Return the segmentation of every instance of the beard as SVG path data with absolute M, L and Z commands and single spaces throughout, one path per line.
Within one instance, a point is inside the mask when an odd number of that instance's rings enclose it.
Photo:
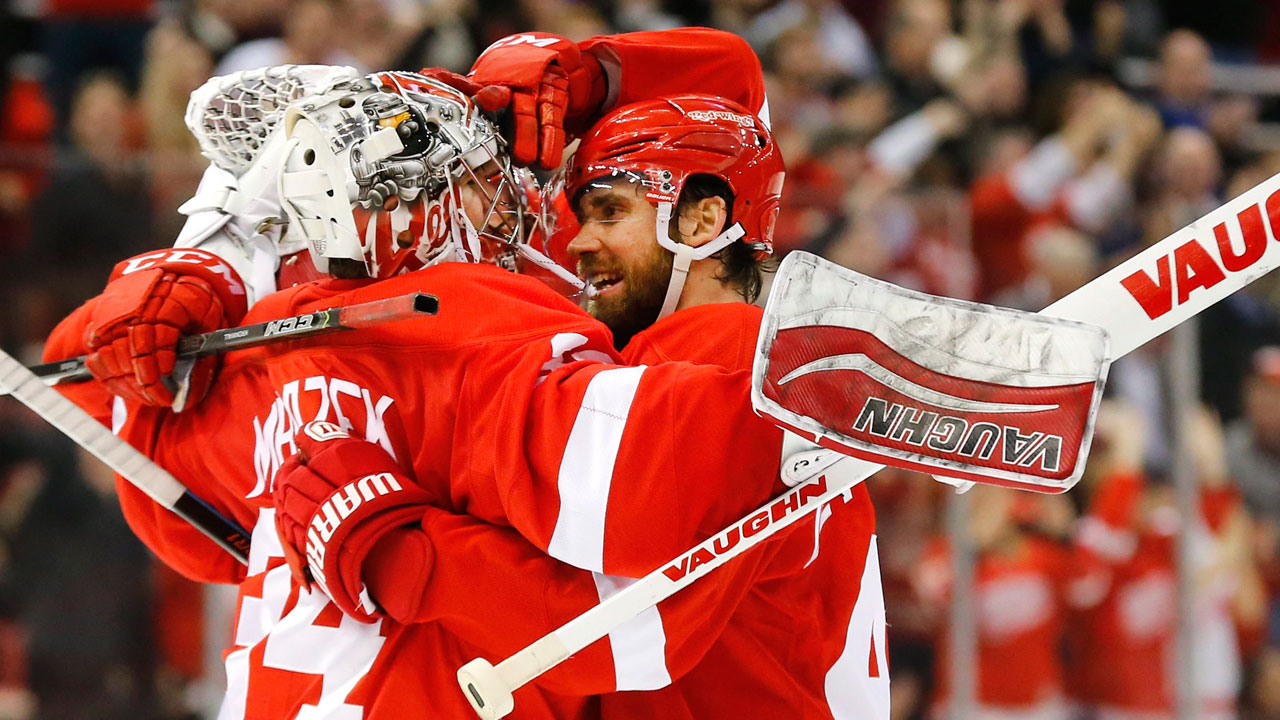
M 619 268 L 584 258 L 579 267 L 580 274 L 584 276 L 598 269 L 621 269 L 624 274 L 624 292 L 613 297 L 587 299 L 586 311 L 607 326 L 612 332 L 615 348 L 621 350 L 638 333 L 649 327 L 658 319 L 670 279 L 674 255 L 654 243 L 652 254 L 636 266 Z

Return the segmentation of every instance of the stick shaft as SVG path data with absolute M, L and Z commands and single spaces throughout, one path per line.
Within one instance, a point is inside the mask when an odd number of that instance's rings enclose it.
M 45 385 L 43 381 L 12 356 L 0 350 L 0 388 L 14 397 L 158 503 L 180 515 L 243 563 L 247 563 L 250 536 L 244 529 L 196 497 L 172 476 L 61 394 Z
M 527 659 L 522 659 L 523 651 L 496 666 L 505 679 L 517 680 L 513 687 L 522 686 L 571 655 L 583 649 L 648 608 L 664 600 L 765 540 L 848 492 L 885 466 L 850 458 L 846 458 L 814 479 L 800 485 L 742 518 L 737 522 L 565 624 L 542 640 L 530 646 Z M 715 542 L 735 533 L 741 538 L 728 552 L 716 554 Z M 745 527 L 761 516 L 769 517 L 769 524 L 746 537 Z M 713 554 L 715 558 L 691 568 L 694 557 Z M 557 655 L 561 655 L 550 666 L 539 667 Z M 563 648 L 561 653 L 551 654 L 555 648 Z
M 305 338 L 336 331 L 362 328 L 438 312 L 438 298 L 422 293 L 414 293 L 371 302 L 302 314 L 291 317 L 184 337 L 178 341 L 177 354 L 181 357 L 198 357 L 225 351 L 248 348 L 279 341 Z M 85 355 L 76 358 L 33 366 L 30 370 L 50 384 L 88 380 L 92 377 L 85 366 Z
M 1268 179 L 1151 246 L 1041 311 L 1045 314 L 1101 326 L 1111 334 L 1111 354 L 1118 359 L 1280 266 L 1280 174 Z

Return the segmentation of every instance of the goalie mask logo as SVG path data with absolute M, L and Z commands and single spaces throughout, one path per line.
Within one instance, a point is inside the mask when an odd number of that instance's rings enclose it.
M 370 210 L 358 206 L 351 208 L 357 232 L 365 245 L 373 249 L 368 260 L 373 264 L 376 277 L 388 277 L 416 270 L 446 259 L 446 255 L 452 247 L 449 238 L 449 206 L 453 205 L 450 195 L 446 194 L 443 202 L 437 198 L 429 198 L 427 192 L 419 192 L 410 200 L 396 199 L 387 203 L 384 209 Z

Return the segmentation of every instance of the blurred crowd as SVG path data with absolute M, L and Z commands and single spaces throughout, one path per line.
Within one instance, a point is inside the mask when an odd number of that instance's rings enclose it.
M 463 72 L 488 43 L 512 32 L 535 29 L 579 39 L 616 32 L 705 24 L 739 33 L 755 46 L 767 73 L 770 119 L 789 174 L 776 239 L 780 253 L 805 249 L 865 273 L 933 293 L 1037 310 L 1280 169 L 1280 65 L 1280 2 L 1237 0 L 366 0 L 0 0 L 0 345 L 32 362 L 54 322 L 101 288 L 115 260 L 171 243 L 182 223 L 176 207 L 192 193 L 205 163 L 182 121 L 188 93 L 211 75 L 279 63 L 336 63 L 368 70 L 439 65 Z M 966 497 L 970 520 L 961 541 L 976 549 L 977 698 L 981 718 L 1170 718 L 1177 686 L 1175 537 L 1188 537 L 1197 718 L 1280 718 L 1280 278 L 1264 278 L 1203 315 L 1198 324 L 1200 410 L 1182 419 L 1192 438 L 1186 456 L 1174 452 L 1168 341 L 1152 343 L 1114 365 L 1086 480 L 1065 496 L 1049 497 L 978 487 Z M 0 402 L 0 718 L 197 718 L 193 687 L 222 677 L 202 659 L 225 638 L 203 631 L 201 591 L 156 565 L 130 534 L 113 502 L 111 476 L 10 401 Z M 909 472 L 885 471 L 868 483 L 877 509 L 891 649 L 894 717 L 939 717 L 949 706 L 948 607 L 957 583 L 944 514 L 951 489 Z M 1193 458 L 1200 510 L 1185 517 L 1174 502 L 1175 456 Z

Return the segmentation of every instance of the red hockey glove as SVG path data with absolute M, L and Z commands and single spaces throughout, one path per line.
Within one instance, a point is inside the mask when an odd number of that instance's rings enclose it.
M 144 404 L 171 407 L 177 412 L 198 402 L 206 394 L 215 373 L 218 358 L 210 356 L 197 361 L 185 377 L 173 378 L 177 357 L 175 348 L 181 336 L 211 331 L 239 323 L 246 311 L 245 289 L 236 272 L 215 254 L 195 249 L 174 249 L 140 255 L 118 264 L 93 309 L 83 337 L 89 352 L 85 366 L 112 394 Z
M 378 540 L 392 530 L 420 521 L 429 497 L 400 468 L 394 459 L 378 445 L 352 436 L 332 422 L 310 422 L 295 437 L 299 452 L 284 463 L 276 476 L 273 494 L 277 526 L 291 570 L 302 585 L 307 583 L 307 573 L 343 612 L 367 623 L 376 620 L 379 612 L 366 592 L 361 567 Z
M 544 33 L 520 33 L 496 41 L 478 58 L 468 77 L 480 86 L 501 86 L 511 89 L 508 105 L 512 112 L 514 126 L 512 154 L 517 163 L 527 165 L 536 162 L 547 170 L 559 167 L 566 140 L 566 133 L 581 132 L 588 128 L 599 113 L 607 94 L 606 78 L 598 60 L 590 54 L 583 54 L 575 43 L 561 36 Z
M 488 112 L 496 112 L 507 107 L 511 103 L 512 92 L 510 88 L 500 85 L 483 85 L 466 76 L 441 68 L 424 68 L 418 73 L 432 79 L 450 86 L 468 95 L 484 110 Z

